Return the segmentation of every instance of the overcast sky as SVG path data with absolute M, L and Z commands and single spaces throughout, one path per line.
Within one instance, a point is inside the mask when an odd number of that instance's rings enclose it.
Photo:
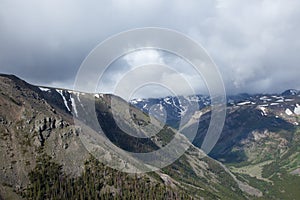
M 14 74 L 32 83 L 36 84 L 71 88 L 78 69 L 82 61 L 95 46 L 108 37 L 128 29 L 146 27 L 160 27 L 173 29 L 188 35 L 201 44 L 208 52 L 219 68 L 228 93 L 235 93 L 246 92 L 250 93 L 263 92 L 267 93 L 278 92 L 291 88 L 300 89 L 300 0 L 175 0 L 171 1 L 163 0 L 96 0 L 92 1 L 54 0 L 0 0 L 0 72 Z M 198 93 L 206 91 L 202 81 L 192 76 L 192 72 L 188 68 L 187 64 L 171 56 L 158 51 L 147 51 L 143 52 L 137 52 L 119 59 L 114 65 L 111 76 L 105 77 L 106 92 L 110 91 L 111 85 L 116 82 L 125 69 L 129 69 L 139 64 L 155 61 L 183 69 L 182 73 L 193 82 Z M 159 96 L 164 95 L 156 90 L 151 90 L 144 89 L 144 94 L 150 96 Z M 160 78 L 176 82 L 176 77 L 161 76 Z

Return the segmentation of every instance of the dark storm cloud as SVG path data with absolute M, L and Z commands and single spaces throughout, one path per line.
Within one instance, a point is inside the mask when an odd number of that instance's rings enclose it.
M 300 58 L 299 54 L 300 50 L 300 1 L 296 0 L 285 1 L 281 0 L 254 0 L 250 1 L 242 0 L 175 0 L 171 2 L 160 0 L 133 0 L 71 1 L 47 0 L 43 1 L 31 0 L 26 1 L 16 0 L 1 0 L 0 5 L 0 72 L 16 74 L 33 83 L 65 87 L 71 87 L 78 69 L 82 61 L 97 44 L 112 35 L 128 29 L 149 26 L 165 27 L 177 30 L 190 36 L 205 47 L 220 69 L 227 91 L 231 93 L 242 92 L 279 92 L 288 88 L 300 88 L 299 69 Z M 105 81 L 108 85 L 115 80 L 112 69 L 110 76 L 105 77 Z M 116 74 L 129 67 L 123 62 L 120 71 L 115 70 Z

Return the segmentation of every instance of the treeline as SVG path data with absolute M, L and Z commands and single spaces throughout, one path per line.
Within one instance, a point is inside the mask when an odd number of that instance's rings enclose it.
M 25 199 L 40 200 L 50 199 L 53 200 L 77 200 L 85 200 L 106 199 L 110 200 L 129 199 L 127 200 L 134 199 L 148 200 L 157 199 L 191 199 L 188 194 L 187 194 L 182 191 L 177 191 L 173 188 L 168 187 L 158 180 L 150 180 L 150 177 L 143 175 L 137 175 L 123 173 L 105 166 L 97 160 L 91 157 L 85 164 L 85 169 L 81 176 L 75 178 L 66 175 L 63 171 L 61 166 L 51 160 L 51 157 L 44 155 L 37 159 L 37 164 L 34 170 L 29 174 L 30 184 L 27 189 L 23 191 L 22 195 Z

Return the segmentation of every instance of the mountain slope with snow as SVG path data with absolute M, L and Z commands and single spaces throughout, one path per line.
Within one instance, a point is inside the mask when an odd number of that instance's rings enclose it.
M 90 195 L 89 191 L 94 188 L 81 189 L 87 186 L 97 184 L 98 195 L 103 194 L 107 196 L 120 195 L 130 192 L 131 187 L 141 194 L 159 197 L 164 195 L 166 199 L 180 199 L 182 195 L 186 198 L 203 199 L 244 199 L 262 195 L 261 191 L 239 179 L 220 163 L 207 156 L 200 150 L 192 145 L 184 155 L 171 165 L 152 173 L 147 173 L 132 177 L 128 175 L 98 164 L 91 166 L 92 161 L 86 148 L 94 148 L 98 150 L 101 157 L 100 161 L 104 163 L 112 158 L 115 163 L 130 169 L 135 169 L 120 158 L 122 153 L 117 150 L 121 148 L 133 152 L 153 151 L 167 143 L 175 135 L 174 129 L 164 127 L 163 132 L 148 139 L 140 139 L 132 137 L 121 130 L 116 124 L 112 115 L 111 100 L 113 97 L 121 108 L 129 104 L 120 98 L 110 95 L 82 93 L 61 89 L 32 86 L 14 76 L 0 75 L 0 151 L 1 155 L 0 170 L 0 198 L 7 199 L 10 195 L 18 198 L 22 195 L 47 198 L 57 196 L 64 197 L 63 190 L 57 190 L 57 186 L 67 187 L 77 187 L 81 193 L 77 195 Z M 86 147 L 82 143 L 82 137 L 100 134 L 99 129 L 94 125 L 78 127 L 74 124 L 73 117 L 89 116 L 91 112 L 84 105 L 84 101 L 94 101 L 98 121 L 101 125 L 103 133 L 116 147 L 108 147 L 104 139 L 100 137 L 100 143 L 95 144 L 91 139 Z M 124 118 L 122 122 L 129 127 L 145 126 L 151 118 L 146 114 L 131 106 L 131 111 L 134 118 L 133 122 Z M 182 135 L 180 141 L 184 144 L 189 144 L 188 140 Z M 149 189 L 154 187 L 158 190 L 147 190 L 134 186 L 143 186 Z M 102 177 L 105 181 L 97 181 L 93 177 Z M 122 117 L 123 113 L 119 111 L 118 116 Z M 92 177 L 87 178 L 86 174 L 91 174 Z M 121 187 L 125 182 L 127 187 Z M 129 155 L 126 159 L 133 159 Z M 122 184 L 116 180 L 122 180 Z M 60 176 L 57 180 L 56 174 Z
M 296 186 L 300 184 L 300 176 L 299 172 L 300 166 L 300 111 L 300 93 L 296 90 L 288 90 L 281 94 L 258 94 L 254 95 L 244 94 L 232 96 L 228 96 L 227 113 L 224 129 L 217 143 L 209 155 L 223 163 L 225 163 L 236 176 L 241 178 L 261 189 L 266 199 L 297 199 L 300 195 Z M 187 133 L 199 124 L 198 133 L 191 141 L 195 146 L 200 148 L 205 137 L 210 120 L 211 112 L 211 106 L 208 104 L 195 112 L 190 114 L 182 132 Z M 178 120 L 167 124 L 176 128 L 176 124 L 183 118 L 182 112 L 172 113 L 178 105 L 172 104 L 164 105 L 165 98 L 156 100 L 140 100 L 137 104 L 134 100 L 130 103 L 141 109 L 147 104 L 146 108 L 153 106 L 157 103 L 166 109 L 166 113 L 171 116 L 167 118 L 174 118 Z M 199 99 L 196 95 L 185 99 L 195 99 L 202 106 L 205 102 L 209 102 L 208 98 L 203 98 Z M 186 106 L 185 110 L 190 110 Z M 183 112 L 184 115 L 189 112 Z

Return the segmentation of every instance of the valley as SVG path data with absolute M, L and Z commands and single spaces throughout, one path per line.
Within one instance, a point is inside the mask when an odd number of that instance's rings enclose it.
M 297 199 L 299 195 L 297 187 L 300 184 L 299 171 L 300 164 L 299 149 L 300 140 L 299 113 L 300 92 L 296 90 L 288 90 L 280 94 L 260 94 L 254 95 L 244 94 L 228 97 L 227 114 L 224 129 L 216 145 L 209 155 L 214 158 L 225 164 L 230 170 L 235 175 L 263 192 L 261 199 Z M 175 128 L 186 115 L 193 116 L 190 121 L 185 124 L 184 127 L 188 133 L 189 126 L 193 128 L 193 121 L 199 121 L 199 126 L 197 136 L 190 141 L 195 145 L 200 148 L 207 130 L 210 119 L 210 103 L 207 96 L 201 96 L 173 97 L 169 97 L 155 100 L 149 99 L 141 100 L 133 100 L 131 103 L 142 110 L 147 113 L 149 108 L 156 104 L 161 104 L 168 116 L 167 120 L 167 124 Z M 189 101 L 195 101 L 202 107 L 201 112 L 189 113 Z M 158 109 L 156 115 L 160 115 Z M 176 114 L 173 110 L 177 110 Z
M 298 91 L 290 90 L 282 94 L 263 95 L 236 95 L 228 98 L 227 115 L 224 129 L 214 149 L 207 156 L 200 148 L 210 120 L 210 104 L 209 97 L 199 95 L 188 97 L 132 100 L 129 104 L 120 98 L 106 94 L 91 94 L 69 90 L 33 86 L 12 75 L 0 75 L 0 150 L 1 154 L 0 173 L 0 199 L 68 199 L 99 198 L 111 199 L 138 198 L 134 194 L 144 198 L 169 199 L 296 199 L 299 195 L 297 187 L 300 183 L 300 144 L 299 110 L 300 99 Z M 120 166 L 127 172 L 137 171 L 141 168 L 138 158 L 119 150 L 120 148 L 130 152 L 143 153 L 154 151 L 168 144 L 174 137 L 178 137 L 182 148 L 189 146 L 186 152 L 174 163 L 152 172 L 134 174 L 117 171 Z M 128 135 L 117 124 L 113 116 L 114 112 L 111 106 L 112 99 L 117 102 L 118 120 L 136 134 L 151 134 L 151 132 L 140 132 L 138 127 L 146 127 L 151 122 L 155 121 L 154 130 L 160 125 L 160 116 L 167 114 L 166 124 L 159 133 L 148 138 L 139 138 Z M 84 106 L 86 101 L 94 101 L 97 121 L 101 126 L 101 130 L 89 117 L 93 112 Z M 191 141 L 177 131 L 185 133 L 199 121 L 199 127 L 196 137 Z M 199 104 L 199 111 L 190 114 L 188 105 L 192 102 Z M 121 110 L 129 105 L 132 120 Z M 178 130 L 181 118 L 185 119 L 183 130 Z M 117 169 L 109 168 L 111 160 Z M 110 147 L 105 138 L 115 145 Z M 90 140 L 93 136 L 97 136 L 97 141 Z M 79 122 L 74 123 L 74 119 L 80 119 Z M 148 112 L 153 105 L 152 112 Z

